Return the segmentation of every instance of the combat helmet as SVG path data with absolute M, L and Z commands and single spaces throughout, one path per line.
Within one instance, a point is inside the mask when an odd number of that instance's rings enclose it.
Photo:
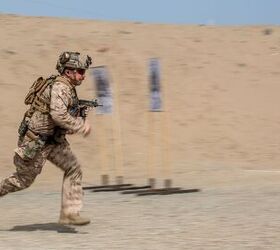
M 66 68 L 75 69 L 88 69 L 89 67 L 92 63 L 92 59 L 91 57 L 87 55 L 85 56 L 80 56 L 82 55 L 78 52 L 64 52 L 60 54 L 60 55 L 56 65 L 56 68 L 61 75 Z

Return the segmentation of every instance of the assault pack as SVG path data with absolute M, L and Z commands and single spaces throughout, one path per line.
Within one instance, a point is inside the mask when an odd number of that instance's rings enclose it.
M 35 109 L 43 113 L 48 113 L 49 111 L 49 107 L 50 101 L 42 98 L 42 94 L 49 85 L 52 84 L 57 77 L 57 75 L 51 75 L 51 76 L 45 79 L 43 77 L 39 77 L 32 85 L 29 90 L 25 98 L 24 103 L 27 105 L 31 105 L 30 110 L 31 108 L 34 114 Z

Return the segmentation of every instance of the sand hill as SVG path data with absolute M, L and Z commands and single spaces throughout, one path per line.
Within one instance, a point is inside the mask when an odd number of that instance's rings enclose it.
M 0 153 L 1 174 L 2 178 L 12 171 L 12 158 L 17 139 L 17 129 L 26 107 L 23 103 L 24 97 L 31 83 L 39 76 L 47 76 L 55 72 L 55 65 L 59 53 L 66 50 L 80 51 L 93 57 L 95 66 L 107 65 L 110 73 L 111 81 L 117 103 L 121 132 L 117 139 L 121 138 L 123 159 L 123 169 L 129 181 L 143 183 L 147 177 L 147 154 L 149 150 L 148 121 L 148 74 L 147 67 L 148 59 L 152 57 L 160 57 L 163 89 L 165 97 L 164 102 L 165 115 L 155 115 L 156 140 L 155 157 L 155 175 L 160 178 L 172 171 L 172 177 L 177 183 L 203 187 L 215 183 L 233 183 L 237 180 L 231 178 L 233 173 L 250 169 L 263 170 L 279 170 L 280 154 L 280 112 L 279 85 L 280 69 L 280 28 L 276 26 L 233 26 L 171 25 L 62 19 L 42 17 L 27 17 L 1 14 L 0 19 L 1 44 L 0 53 L 0 65 L 1 69 L 0 82 L 1 97 L 0 106 L 1 127 L 0 136 Z M 93 111 L 89 117 L 94 132 L 86 139 L 76 136 L 69 138 L 75 151 L 84 167 L 84 182 L 99 183 L 101 157 L 114 177 L 118 172 L 114 172 L 114 141 L 112 135 L 112 117 L 100 118 Z M 61 176 L 57 175 L 58 170 L 47 164 L 36 187 L 45 183 L 60 182 Z M 95 97 L 91 74 L 78 89 L 79 96 L 88 99 Z M 160 145 L 164 148 L 164 155 L 169 154 L 170 166 L 165 173 L 161 168 Z M 168 143 L 162 143 L 160 137 L 162 131 Z M 160 125 L 166 119 L 167 128 Z M 100 157 L 100 152 L 106 156 Z

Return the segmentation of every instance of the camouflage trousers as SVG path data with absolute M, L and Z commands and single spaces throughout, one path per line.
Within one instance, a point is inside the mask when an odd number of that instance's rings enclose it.
M 0 184 L 0 197 L 12 192 L 15 192 L 29 187 L 34 181 L 37 175 L 40 174 L 44 163 L 48 160 L 61 169 L 64 173 L 62 191 L 61 214 L 65 215 L 78 214 L 81 209 L 83 192 L 81 183 L 82 179 L 82 171 L 77 159 L 70 149 L 69 143 L 65 140 L 60 143 L 46 145 L 32 160 L 22 158 L 16 153 L 14 157 L 14 163 L 16 167 L 16 172 L 3 180 Z

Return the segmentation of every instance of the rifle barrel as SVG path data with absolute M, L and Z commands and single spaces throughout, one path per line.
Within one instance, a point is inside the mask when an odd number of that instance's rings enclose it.
M 99 102 L 96 100 L 79 100 L 79 105 L 83 105 L 91 107 L 104 106 L 97 103 Z

